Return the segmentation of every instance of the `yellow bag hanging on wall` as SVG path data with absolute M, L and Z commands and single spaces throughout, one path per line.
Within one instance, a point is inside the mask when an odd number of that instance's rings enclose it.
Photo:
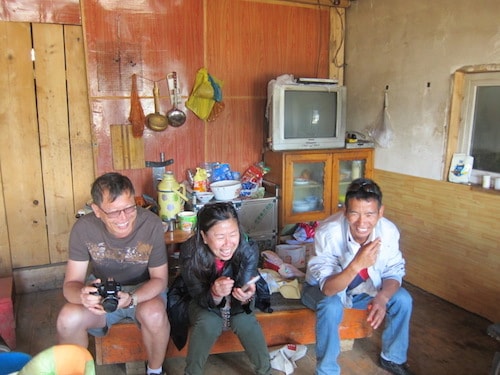
M 214 90 L 212 85 L 209 80 L 209 76 L 208 72 L 206 68 L 200 68 L 197 73 L 194 86 L 190 96 L 186 102 L 186 107 L 190 109 L 194 113 L 202 120 L 206 120 L 209 116 L 215 103 L 214 94 Z

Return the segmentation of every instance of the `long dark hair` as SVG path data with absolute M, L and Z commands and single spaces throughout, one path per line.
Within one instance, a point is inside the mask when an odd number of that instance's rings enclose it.
M 196 234 L 194 239 L 191 243 L 196 247 L 192 250 L 192 255 L 190 267 L 192 271 L 201 274 L 208 272 L 214 271 L 215 256 L 210 249 L 204 242 L 201 232 L 207 233 L 213 226 L 222 221 L 236 219 L 239 230 L 240 236 L 238 248 L 233 256 L 232 260 L 235 260 L 242 256 L 238 250 L 245 239 L 244 234 L 238 216 L 237 212 L 234 206 L 231 202 L 218 202 L 211 204 L 205 204 L 199 211 L 197 215 Z

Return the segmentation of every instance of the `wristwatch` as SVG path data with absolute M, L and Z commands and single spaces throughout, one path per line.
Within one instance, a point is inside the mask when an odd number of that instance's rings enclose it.
M 128 307 L 131 308 L 133 308 L 137 306 L 138 302 L 138 298 L 136 294 L 134 293 L 132 293 L 131 295 L 130 293 L 131 301 Z

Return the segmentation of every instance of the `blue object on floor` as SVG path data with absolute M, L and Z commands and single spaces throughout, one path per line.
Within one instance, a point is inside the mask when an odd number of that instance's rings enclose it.
M 30 361 L 32 357 L 28 354 L 20 352 L 0 352 L 0 375 L 7 375 L 19 371 Z

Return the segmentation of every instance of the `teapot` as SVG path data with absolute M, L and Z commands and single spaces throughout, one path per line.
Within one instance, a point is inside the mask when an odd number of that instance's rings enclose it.
M 158 193 L 159 215 L 163 221 L 168 221 L 175 218 L 178 213 L 184 210 L 184 203 L 188 200 L 186 196 L 186 189 L 184 185 L 177 182 L 172 171 L 167 171 L 163 176 L 163 178 L 157 186 Z

